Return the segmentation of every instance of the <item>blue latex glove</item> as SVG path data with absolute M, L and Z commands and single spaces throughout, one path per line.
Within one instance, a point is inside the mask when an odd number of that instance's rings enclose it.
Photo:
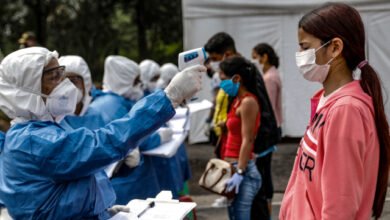
M 231 192 L 235 187 L 235 193 L 238 194 L 239 192 L 239 187 L 244 177 L 242 177 L 244 176 L 237 173 L 234 173 L 234 174 L 226 183 L 227 188 L 226 189 L 227 192 Z

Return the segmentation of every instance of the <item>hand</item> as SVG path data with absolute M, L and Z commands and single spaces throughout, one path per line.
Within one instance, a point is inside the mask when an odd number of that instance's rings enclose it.
M 187 68 L 175 75 L 169 84 L 164 90 L 167 96 L 170 100 L 172 104 L 175 108 L 181 104 L 184 100 L 192 97 L 195 93 L 201 89 L 201 78 L 203 74 L 206 74 L 206 68 L 202 65 L 192 66 Z
M 217 125 L 217 127 L 219 127 L 223 133 L 227 133 L 227 129 L 226 122 L 222 121 L 224 122 L 219 122 Z
M 160 136 L 161 144 L 168 142 L 171 140 L 172 140 L 173 130 L 171 128 L 165 127 L 161 127 L 157 132 L 159 135 Z
M 235 187 L 235 193 L 238 194 L 239 192 L 239 187 L 244 177 L 242 177 L 244 176 L 237 173 L 233 173 L 235 174 L 228 180 L 227 179 L 226 186 L 227 186 L 226 191 L 229 192 L 231 192 Z
M 140 161 L 140 153 L 138 148 L 136 148 L 133 150 L 125 157 L 124 162 L 129 168 L 133 168 L 139 165 Z
M 124 212 L 128 213 L 130 212 L 130 208 L 126 206 L 122 205 L 116 205 L 112 206 L 113 207 L 107 209 L 107 210 L 111 216 L 113 216 L 120 212 Z

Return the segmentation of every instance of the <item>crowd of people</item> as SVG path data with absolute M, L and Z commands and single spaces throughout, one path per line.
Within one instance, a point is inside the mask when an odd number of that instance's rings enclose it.
M 142 154 L 171 140 L 173 132 L 166 124 L 175 115 L 175 109 L 201 89 L 201 77 L 211 77 L 214 106 L 207 122 L 216 157 L 231 163 L 235 171 L 226 184 L 226 191 L 235 193 L 234 198 L 219 197 L 213 204 L 226 204 L 230 220 L 271 219 L 273 191 L 271 168 L 272 155 L 276 148 L 275 143 L 260 147 L 257 143 L 270 143 L 258 139 L 268 130 L 275 130 L 270 139 L 278 139 L 282 133 L 282 81 L 278 69 L 280 61 L 275 49 L 265 41 L 253 46 L 251 61 L 239 54 L 232 37 L 228 33 L 220 32 L 212 36 L 203 46 L 209 57 L 204 64 L 189 67 L 181 71 L 172 63 L 161 65 L 148 59 L 138 64 L 125 56 L 111 55 L 105 59 L 102 89 L 96 89 L 88 65 L 82 57 L 75 55 L 62 55 L 37 45 L 33 34 L 27 32 L 19 41 L 22 48 L 5 56 L 0 65 L 0 89 L 1 127 L 4 132 L 0 133 L 0 202 L 3 216 L 6 210 L 13 219 L 107 219 L 121 211 L 128 212 L 126 205 L 130 200 L 153 197 L 162 190 L 171 190 L 175 199 L 188 194 L 187 182 L 191 177 L 185 145 L 181 144 L 174 157 L 164 158 Z M 387 188 L 390 156 L 390 144 L 389 129 L 384 110 L 381 85 L 376 72 L 366 60 L 364 27 L 359 13 L 351 6 L 341 3 L 326 3 L 303 16 L 298 25 L 299 50 L 296 54 L 296 64 L 304 79 L 324 85 L 311 99 L 311 115 L 308 126 L 298 148 L 296 159 L 280 210 L 279 219 L 360 219 L 379 218 L 382 212 Z M 113 162 L 118 162 L 112 173 L 108 175 L 105 170 Z M 353 73 L 357 68 L 362 73 L 356 78 Z

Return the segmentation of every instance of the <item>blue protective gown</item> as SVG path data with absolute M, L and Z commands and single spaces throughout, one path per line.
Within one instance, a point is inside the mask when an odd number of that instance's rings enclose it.
M 115 175 L 112 177 L 111 182 L 116 193 L 117 199 L 115 203 L 124 205 L 133 199 L 145 199 L 149 197 L 155 197 L 161 190 L 155 168 L 152 163 L 150 156 L 142 156 L 143 163 L 134 168 L 130 168 L 123 164 Z M 97 91 L 94 92 L 94 100 L 90 105 L 85 115 L 85 116 L 96 115 L 101 115 L 102 120 L 106 123 L 120 117 L 131 109 L 135 102 L 113 93 L 106 93 Z M 149 150 L 159 146 L 161 142 L 160 137 L 156 132 L 144 140 L 139 146 L 140 151 Z
M 185 181 L 189 179 L 191 175 L 186 153 L 184 143 L 179 148 L 177 153 L 173 157 L 169 158 L 165 158 L 152 156 L 151 158 L 153 165 L 157 171 L 158 182 L 160 186 L 161 190 L 170 190 L 172 193 L 174 198 L 179 198 L 179 193 L 183 188 Z M 161 144 L 148 144 L 148 149 L 144 149 L 140 148 L 141 151 L 145 150 L 149 150 L 157 147 Z M 149 90 L 144 90 L 145 97 L 151 92 Z
M 3 150 L 5 138 L 5 136 L 4 132 L 0 131 L 0 155 Z
M 4 147 L 5 136 L 4 132 L 0 131 L 0 155 L 3 151 Z M 3 207 L 4 207 L 4 205 L 0 197 L 0 208 Z
M 14 125 L 6 134 L 3 152 L 0 155 L 0 200 L 4 203 L 13 219 L 73 219 L 90 218 L 107 219 L 109 216 L 106 209 L 115 203 L 115 195 L 110 191 L 105 191 L 109 186 L 109 179 L 101 171 L 108 165 L 115 161 L 122 159 L 128 151 L 137 146 L 142 139 L 157 129 L 172 117 L 175 113 L 170 101 L 163 92 L 159 91 L 141 100 L 134 105 L 130 112 L 120 119 L 110 123 L 103 128 L 94 131 L 84 128 L 76 129 L 72 131 L 68 131 L 56 123 L 45 121 L 31 121 Z
M 95 89 L 94 94 L 93 100 L 89 106 L 85 114 L 83 115 L 87 116 L 92 115 L 92 116 L 99 115 L 105 124 L 109 123 L 113 120 L 123 117 L 132 107 L 135 103 L 135 102 L 125 98 L 112 92 L 104 92 Z
M 177 160 L 180 165 L 183 181 L 184 182 L 188 181 L 192 176 L 190 167 L 187 153 L 185 144 L 183 142 L 179 148 L 177 152 L 176 157 Z

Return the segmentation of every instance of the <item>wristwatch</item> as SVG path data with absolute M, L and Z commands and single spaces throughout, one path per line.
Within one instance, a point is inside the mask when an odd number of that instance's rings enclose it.
M 243 169 L 237 168 L 236 171 L 239 175 L 244 175 L 245 173 L 245 171 Z

